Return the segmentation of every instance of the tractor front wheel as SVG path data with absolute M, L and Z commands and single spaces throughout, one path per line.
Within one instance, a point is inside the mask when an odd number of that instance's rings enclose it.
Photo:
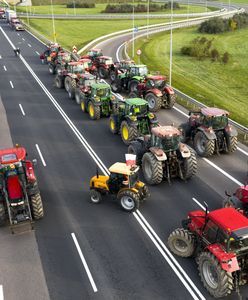
M 204 133 L 200 131 L 198 131 L 195 136 L 194 139 L 194 147 L 199 156 L 208 157 L 212 155 L 213 155 L 215 148 L 215 140 L 212 140 L 208 139 Z
M 136 155 L 136 163 L 137 165 L 141 165 L 142 160 L 142 156 L 143 156 L 145 150 L 141 142 L 137 141 L 132 141 L 128 148 L 128 153 Z
M 139 198 L 138 194 L 130 190 L 123 190 L 118 193 L 117 198 L 119 202 L 122 209 L 128 212 L 131 212 L 139 208 Z
M 39 193 L 38 193 L 31 196 L 31 203 L 33 218 L 37 220 L 38 219 L 42 218 L 44 215 L 44 213 L 42 201 L 41 197 Z
M 198 258 L 198 266 L 199 274 L 205 288 L 208 290 L 209 294 L 215 298 L 219 298 L 224 297 L 230 294 L 234 287 L 234 282 L 232 274 L 222 269 L 219 262 L 213 254 L 209 252 L 202 252 Z
M 55 79 L 55 83 L 56 87 L 62 89 L 64 86 L 64 77 L 59 75 L 56 75 Z
M 4 225 L 6 221 L 6 217 L 5 210 L 3 202 L 0 202 L 0 226 L 3 226 Z
M 128 96 L 128 98 L 137 98 L 138 97 L 138 93 L 134 91 L 132 92 L 130 92 Z
M 69 91 L 72 79 L 71 81 L 71 78 L 68 76 L 67 75 L 64 82 L 65 90 L 68 92 Z
M 191 154 L 190 157 L 186 158 L 183 158 L 182 171 L 183 179 L 185 180 L 189 179 L 196 174 L 197 170 L 197 161 L 195 153 L 193 149 L 189 148 Z
M 193 234 L 188 230 L 182 228 L 178 228 L 171 233 L 168 238 L 168 245 L 171 251 L 175 254 L 181 257 L 191 257 L 194 253 L 196 245 L 195 244 L 195 238 Z
M 122 89 L 121 82 L 121 80 L 117 78 L 116 80 L 111 83 L 111 88 L 114 93 L 120 93 Z
M 115 81 L 117 77 L 117 71 L 113 70 L 111 70 L 110 73 L 110 79 L 111 81 Z
M 68 95 L 70 99 L 75 99 L 75 92 L 76 86 L 77 84 L 75 79 L 72 79 L 70 83 L 68 91 Z
M 100 78 L 101 78 L 105 79 L 107 76 L 107 70 L 103 67 L 99 67 L 98 73 Z
M 81 103 L 81 102 L 84 98 L 84 93 L 81 92 L 79 88 L 76 88 L 75 91 L 75 101 L 79 106 Z
M 54 65 L 50 64 L 49 63 L 48 70 L 51 75 L 54 75 L 55 73 L 55 69 Z
M 163 179 L 163 169 L 162 162 L 157 160 L 153 153 L 149 152 L 148 152 L 144 154 L 142 160 L 142 168 L 145 179 L 147 183 L 153 185 L 161 183 Z
M 164 107 L 167 109 L 171 109 L 174 105 L 176 101 L 176 95 L 174 94 L 167 94 L 166 96 L 166 100 L 164 104 Z
M 93 101 L 89 101 L 88 108 L 89 115 L 92 120 L 96 120 L 100 119 L 101 115 L 101 113 L 100 106 L 96 106 L 91 102 Z M 81 106 L 82 108 L 82 104 L 81 102 Z
M 138 137 L 138 131 L 137 127 L 130 125 L 125 121 L 124 120 L 121 124 L 121 137 L 123 141 L 126 145 L 129 145 L 134 139 Z
M 237 136 L 226 136 L 227 149 L 227 153 L 231 153 L 236 151 L 237 149 Z
M 136 80 L 131 80 L 130 84 L 129 85 L 129 91 L 132 92 L 136 92 L 137 91 L 138 83 L 140 83 Z
M 114 117 L 112 116 L 110 116 L 109 121 L 109 125 L 110 131 L 114 134 L 118 134 L 119 128 L 118 130 L 118 125 Z
M 87 108 L 86 105 L 85 100 L 81 100 L 81 109 L 83 112 L 87 112 Z
M 90 201 L 95 204 L 99 204 L 102 200 L 102 196 L 100 192 L 94 189 L 91 189 L 90 192 Z
M 158 111 L 161 108 L 162 104 L 161 98 L 156 96 L 154 93 L 150 92 L 146 94 L 145 99 L 148 103 L 149 109 L 149 111 L 154 112 Z

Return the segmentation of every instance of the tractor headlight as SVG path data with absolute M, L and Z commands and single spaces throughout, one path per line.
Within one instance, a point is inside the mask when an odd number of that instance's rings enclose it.
M 111 98 L 111 100 L 115 100 L 116 99 L 114 95 L 112 95 Z
M 99 102 L 101 100 L 99 96 L 96 96 L 95 99 L 95 101 Z
M 130 116 L 130 119 L 133 121 L 137 121 L 137 117 L 135 116 Z

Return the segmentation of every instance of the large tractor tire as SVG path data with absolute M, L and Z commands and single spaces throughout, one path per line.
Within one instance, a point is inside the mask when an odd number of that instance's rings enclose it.
M 32 195 L 30 201 L 31 199 L 31 205 L 33 218 L 36 220 L 42 218 L 44 215 L 44 213 L 42 201 L 41 197 L 39 193 Z
M 179 125 L 179 130 L 181 131 L 182 137 L 181 142 L 184 143 L 188 142 L 190 137 L 190 132 L 191 128 L 189 124 L 190 123 L 183 123 Z
M 82 101 L 85 97 L 85 94 L 81 92 L 82 91 L 78 88 L 76 88 L 75 91 L 75 102 L 79 105 L 80 105 Z
M 130 92 L 128 96 L 128 98 L 137 98 L 138 97 L 138 93 L 134 91 L 132 92 Z
M 68 76 L 66 76 L 64 82 L 65 89 L 68 93 L 71 83 L 72 79 Z
M 237 149 L 237 142 L 238 144 L 237 136 L 227 136 L 226 138 L 227 148 L 227 152 L 230 153 L 235 152 Z
M 98 73 L 100 78 L 104 79 L 107 78 L 107 74 L 108 74 L 107 70 L 103 67 L 99 67 Z
M 77 84 L 76 80 L 74 79 L 72 79 L 70 83 L 69 89 L 68 91 L 68 95 L 70 99 L 75 99 L 75 92 Z
M 56 64 L 55 73 L 56 74 L 60 74 L 62 70 L 62 67 L 59 63 L 57 66 Z
M 140 202 L 139 199 L 139 195 L 136 193 L 130 190 L 122 190 L 118 193 L 117 198 L 118 200 L 122 209 L 128 212 L 131 212 L 137 210 L 139 207 Z
M 88 108 L 87 109 L 86 101 L 85 100 L 81 100 L 81 110 L 86 113 Z
M 149 109 L 149 111 L 154 112 L 155 112 L 161 109 L 162 103 L 162 102 L 161 98 L 156 96 L 154 93 L 150 92 L 146 94 L 145 99 L 148 103 Z
M 142 160 L 142 168 L 144 176 L 145 179 L 148 184 L 155 185 L 161 183 L 163 179 L 163 169 L 162 162 L 157 160 L 153 153 L 149 152 L 148 152 L 144 154 Z
M 219 262 L 213 254 L 209 252 L 202 252 L 198 258 L 198 266 L 199 274 L 205 288 L 208 290 L 209 294 L 215 298 L 220 298 L 229 295 L 232 291 L 234 287 L 234 280 L 232 274 L 222 269 Z
M 48 70 L 51 75 L 54 75 L 55 73 L 55 66 L 51 64 L 48 65 Z
M 92 120 L 96 120 L 100 119 L 101 115 L 101 111 L 100 106 L 96 106 L 91 102 L 93 101 L 89 101 L 88 106 L 88 111 L 89 115 Z M 81 109 L 82 107 L 82 105 L 83 101 L 81 104 Z
M 176 95 L 174 94 L 167 94 L 166 96 L 166 100 L 163 106 L 167 109 L 171 109 L 174 105 L 176 101 Z
M 3 202 L 0 202 L 0 226 L 3 226 L 5 224 L 6 220 L 6 215 L 4 206 Z
M 182 168 L 183 178 L 185 180 L 189 179 L 196 174 L 197 170 L 197 161 L 196 156 L 194 150 L 189 148 L 191 154 L 190 157 L 186 158 L 183 158 L 183 163 L 181 167 Z
M 188 230 L 181 228 L 177 228 L 179 229 L 176 229 L 169 235 L 168 240 L 168 245 L 171 251 L 175 254 L 181 257 L 189 257 L 193 256 L 196 247 L 195 238 L 193 234 Z
M 128 145 L 136 138 L 138 137 L 138 131 L 137 127 L 135 127 L 131 125 L 129 125 L 126 121 L 122 121 L 120 128 L 121 136 L 122 139 L 125 144 Z
M 129 84 L 129 92 L 136 92 L 137 91 L 138 83 L 140 83 L 136 80 L 131 80 Z
M 195 136 L 194 139 L 193 144 L 194 142 L 194 147 L 198 155 L 205 157 L 209 157 L 209 156 L 213 155 L 215 148 L 215 140 L 211 140 L 207 139 L 207 138 L 203 132 L 199 131 L 198 131 Z
M 90 192 L 90 201 L 95 204 L 99 204 L 102 200 L 102 196 L 100 192 L 94 189 L 91 189 Z
M 109 121 L 109 125 L 110 131 L 114 134 L 118 134 L 119 130 L 118 125 L 114 117 L 112 116 L 110 116 Z
M 57 74 L 55 78 L 55 83 L 56 87 L 61 89 L 64 88 L 64 77 Z
M 136 163 L 137 165 L 141 165 L 142 161 L 142 157 L 144 153 L 145 150 L 141 142 L 137 141 L 132 141 L 129 146 L 128 149 L 128 153 L 136 155 Z
M 111 88 L 114 93 L 120 93 L 122 89 L 121 81 L 118 77 L 115 81 L 111 82 Z

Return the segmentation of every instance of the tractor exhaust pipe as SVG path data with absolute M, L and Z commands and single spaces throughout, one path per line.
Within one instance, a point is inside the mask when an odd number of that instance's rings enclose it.
M 97 165 L 96 170 L 96 177 L 99 178 L 99 170 Z

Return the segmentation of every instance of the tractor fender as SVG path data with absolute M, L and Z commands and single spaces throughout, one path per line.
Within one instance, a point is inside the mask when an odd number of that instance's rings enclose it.
M 236 128 L 235 129 L 232 125 L 228 124 L 224 129 L 224 130 L 226 134 L 226 135 L 231 137 L 232 136 L 237 136 L 238 134 Z
M 170 95 L 175 94 L 175 93 L 172 87 L 167 85 L 164 89 L 164 91 L 165 93 Z
M 163 161 L 167 160 L 167 156 L 162 149 L 155 147 L 151 147 L 150 146 L 149 151 L 154 154 L 158 161 Z
M 200 126 L 200 127 L 197 128 L 197 131 L 201 131 L 207 138 L 207 139 L 212 140 L 216 140 L 217 138 L 215 132 L 212 130 L 210 131 L 206 129 L 205 128 Z
M 33 165 L 31 161 L 27 160 L 25 164 L 26 164 L 26 168 L 25 169 L 28 182 L 34 182 L 36 181 L 36 177 L 34 171 Z
M 155 88 L 147 90 L 146 94 L 147 93 L 149 93 L 149 92 L 154 94 L 154 95 L 158 97 L 162 97 L 162 93 L 161 90 L 157 89 L 158 88 Z
M 127 115 L 124 119 L 128 124 L 130 126 L 137 126 L 138 122 L 137 124 L 137 121 L 135 121 L 131 120 Z
M 143 78 L 144 77 L 138 76 L 134 76 L 130 79 L 133 80 L 138 80 L 136 81 L 141 82 Z
M 179 146 L 179 150 L 181 154 L 181 155 L 183 158 L 187 158 L 191 156 L 191 153 L 187 145 L 183 143 L 180 143 Z
M 126 190 L 132 191 L 133 192 L 137 194 L 139 194 L 139 193 L 138 189 L 134 188 L 135 187 L 130 188 L 127 186 L 128 187 L 124 187 L 120 189 L 117 195 L 117 199 L 118 198 L 118 194 L 123 191 Z
M 98 175 L 94 176 L 93 176 L 90 181 L 90 189 L 94 188 L 95 189 L 99 189 L 107 191 L 109 190 L 107 183 L 107 181 L 109 178 L 109 176 L 100 175 L 96 176 Z
M 212 253 L 216 258 L 219 262 L 222 269 L 226 271 L 231 273 L 236 271 L 240 270 L 239 264 L 238 263 L 237 258 L 235 254 L 231 252 L 229 253 L 225 252 L 221 246 L 217 244 L 211 244 L 206 247 L 206 249 Z

